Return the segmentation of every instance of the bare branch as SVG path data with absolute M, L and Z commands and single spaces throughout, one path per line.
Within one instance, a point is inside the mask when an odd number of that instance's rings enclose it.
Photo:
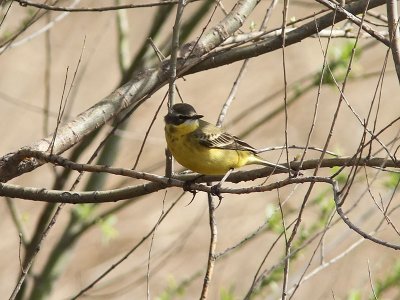
M 225 40 L 238 30 L 242 26 L 244 22 L 253 10 L 260 0 L 238 0 L 235 6 L 231 12 L 218 24 L 209 30 L 207 34 L 203 35 L 197 43 L 196 48 L 193 52 L 195 56 L 200 56 L 207 53 L 221 44 Z
M 181 20 L 185 6 L 185 0 L 179 0 L 176 13 L 175 22 L 173 28 L 173 32 L 171 42 L 171 58 L 169 61 L 169 72 L 168 77 L 169 81 L 168 94 L 168 110 L 171 110 L 175 102 L 175 94 L 176 86 L 175 82 L 177 78 L 177 61 L 179 46 L 179 42 Z M 166 165 L 165 172 L 166 176 L 171 177 L 173 172 L 173 162 L 172 155 L 168 149 L 166 149 Z
M 59 204 L 53 216 L 48 225 L 41 235 L 40 239 L 38 243 L 28 259 L 26 260 L 26 264 L 22 267 L 22 271 L 19 279 L 9 299 L 14 300 L 17 296 L 25 280 L 37 254 L 38 254 L 40 250 L 40 246 L 46 238 L 48 234 L 54 225 L 62 209 L 65 205 L 65 203 L 60 203 L 62 204 Z
M 200 299 L 203 300 L 207 299 L 207 294 L 208 296 L 210 282 L 212 277 L 216 258 L 217 233 L 217 228 L 215 216 L 215 211 L 216 209 L 213 197 L 212 197 L 211 193 L 208 193 L 209 218 L 210 234 L 210 242 L 208 256 L 206 273 L 204 277 L 202 289 Z
M 183 192 L 170 206 L 161 216 L 158 221 L 148 233 L 136 244 L 121 258 L 115 263 L 110 266 L 110 267 L 91 283 L 83 289 L 73 297 L 72 296 L 71 300 L 77 299 L 82 295 L 92 288 L 100 281 L 106 276 L 123 262 L 133 253 L 151 236 L 152 236 L 156 229 L 171 211 L 176 204 L 180 201 L 183 195 Z
M 227 51 L 217 52 L 206 59 L 188 71 L 187 74 L 201 71 L 232 63 L 236 61 L 251 57 L 255 57 L 279 49 L 282 45 L 281 37 L 276 37 L 267 40 L 258 42 L 251 45 L 240 47 Z M 327 28 L 346 19 L 346 15 L 342 14 L 335 16 L 334 12 L 331 12 L 313 21 L 311 21 L 299 27 L 295 30 L 288 32 L 286 36 L 286 41 L 285 45 L 288 46 L 298 43 L 319 31 Z M 364 12 L 365 8 L 365 0 L 360 0 L 351 2 L 344 7 L 346 11 L 356 15 Z M 384 4 L 386 0 L 371 0 L 368 9 L 372 9 Z
M 388 46 L 390 46 L 390 43 L 388 39 L 380 34 L 368 25 L 363 23 L 360 19 L 348 11 L 347 8 L 335 3 L 328 0 L 315 0 L 318 2 L 330 8 L 335 11 L 339 14 L 343 14 L 347 17 L 346 18 L 353 22 L 359 26 L 365 31 L 378 40 Z M 364 3 L 365 10 L 369 10 L 369 1 L 363 1 Z
M 49 10 L 57 11 L 76 12 L 99 12 L 119 10 L 128 9 L 142 8 L 146 8 L 160 6 L 177 4 L 180 0 L 164 0 L 156 2 L 152 2 L 143 4 L 128 4 L 124 5 L 106 6 L 102 7 L 82 8 L 77 8 L 65 7 L 36 3 L 31 1 L 23 0 L 13 0 L 18 3 L 22 6 L 30 6 L 42 9 Z M 187 3 L 193 2 L 200 1 L 198 0 L 188 0 Z
M 400 83 L 400 42 L 399 37 L 400 39 L 399 26 L 399 18 L 397 0 L 387 0 L 387 10 L 388 24 L 390 39 L 390 45 L 397 75 L 399 81 Z
M 170 178 L 143 172 L 139 172 L 131 170 L 118 168 L 113 168 L 105 166 L 74 163 L 54 155 L 50 156 L 40 153 L 36 153 L 35 155 L 52 162 L 77 171 L 96 172 L 102 172 L 139 179 L 143 179 L 151 182 L 146 184 L 105 191 L 77 192 L 50 190 L 40 188 L 26 187 L 22 187 L 17 185 L 0 183 L 0 196 L 33 200 L 38 201 L 72 203 L 95 203 L 112 202 L 146 195 L 168 187 L 177 187 L 206 192 L 212 192 L 212 188 L 195 182 L 194 184 L 193 179 L 197 182 L 211 182 L 221 180 L 221 176 L 203 176 L 199 179 L 197 174 L 187 175 L 180 175 Z M 362 165 L 373 167 L 400 167 L 400 161 L 395 162 L 382 158 L 360 158 L 348 157 L 346 158 L 336 158 L 319 160 L 319 159 L 304 161 L 302 166 L 302 170 L 309 169 L 314 169 L 318 166 L 323 167 L 346 166 Z M 243 194 L 257 192 L 263 192 L 273 190 L 287 185 L 300 183 L 313 182 L 329 182 L 330 178 L 310 176 L 312 177 L 290 178 L 284 180 L 275 182 L 265 186 L 255 186 L 247 188 L 220 188 L 221 193 Z M 280 170 L 273 170 L 268 167 L 248 171 L 241 171 L 233 172 L 229 177 L 228 181 L 236 183 L 244 181 L 251 181 L 255 179 L 270 176 L 272 172 L 276 173 Z M 299 167 L 299 162 L 292 162 L 291 166 L 295 169 Z M 192 182 L 188 187 L 187 181 Z
M 64 12 L 56 17 L 54 20 L 48 23 L 40 29 L 36 31 L 30 35 L 18 41 L 14 42 L 13 41 L 27 28 L 23 28 L 18 34 L 8 41 L 7 42 L 3 47 L 0 47 L 0 54 L 2 54 L 5 50 L 17 47 L 26 43 L 39 36 L 52 28 L 55 24 L 63 19 L 68 16 L 69 12 Z M 74 1 L 70 6 L 71 8 L 78 4 L 81 0 L 74 0 Z M 36 21 L 36 17 L 35 19 L 32 19 L 32 21 Z

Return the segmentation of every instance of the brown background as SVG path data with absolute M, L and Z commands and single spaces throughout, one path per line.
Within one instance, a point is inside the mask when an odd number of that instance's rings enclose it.
M 85 36 L 86 42 L 80 73 L 84 71 L 71 112 L 71 118 L 96 103 L 115 89 L 120 78 L 117 57 L 115 12 L 98 13 L 74 13 L 57 23 L 51 31 L 52 60 L 51 71 L 51 111 L 56 113 L 61 96 L 67 66 L 71 80 Z M 43 115 L 30 109 L 28 104 L 43 107 L 45 58 L 44 34 L 27 43 L 8 50 L 0 56 L 0 91 L 26 104 L 12 104 L 0 95 L 0 128 L 1 132 L 0 155 L 6 154 L 43 137 Z M 208 253 L 209 232 L 206 194 L 199 193 L 193 203 L 186 207 L 192 196 L 187 194 L 157 230 L 152 250 L 150 287 L 152 299 L 160 295 L 171 281 L 180 282 L 190 277 L 198 271 L 204 272 Z M 161 213 L 164 190 L 143 199 L 117 214 L 116 237 L 107 243 L 98 227 L 91 230 L 80 240 L 68 260 L 64 272 L 56 285 L 51 299 L 63 299 L 71 296 L 85 286 L 123 255 L 151 229 Z M 295 299 L 328 299 L 333 292 L 338 299 L 344 299 L 352 289 L 366 290 L 365 295 L 369 295 L 368 260 L 374 280 L 382 277 L 395 260 L 395 252 L 365 241 L 360 247 L 304 284 L 296 294 Z M 216 214 L 218 229 L 218 251 L 235 244 L 263 223 L 268 209 L 277 204 L 277 192 L 240 196 L 226 195 Z M 221 289 L 233 289 L 236 296 L 241 298 L 247 290 L 260 262 L 275 238 L 275 234 L 263 233 L 242 249 L 217 263 L 211 289 L 210 299 L 218 299 Z M 215 122 L 240 67 L 241 62 L 186 77 L 186 81 L 178 79 L 178 86 L 185 101 L 191 103 L 211 122 Z M 243 108 L 283 88 L 282 51 L 276 51 L 251 60 L 234 102 L 226 118 L 227 122 L 240 114 Z M 113 272 L 90 293 L 101 299 L 143 299 L 146 294 L 145 278 L 149 245 L 147 241 L 139 250 Z M 133 116 L 127 129 L 117 132 L 124 138 L 114 166 L 132 168 L 146 129 L 167 88 L 163 88 L 139 108 Z M 0 295 L 9 295 L 14 286 L 19 269 L 18 254 L 18 234 L 9 216 L 5 201 L 0 201 L 0 225 L 2 236 L 0 244 Z M 322 66 L 323 58 L 318 39 L 312 38 L 286 49 L 287 81 L 291 83 L 307 74 L 318 72 Z M 289 144 L 304 145 L 308 134 L 317 93 L 314 89 L 289 108 L 288 136 Z M 363 129 L 348 108 L 343 106 L 329 149 L 350 156 L 358 146 Z M 311 142 L 313 146 L 322 147 L 327 135 L 339 95 L 334 87 L 324 86 L 321 92 L 317 123 Z M 384 84 L 378 129 L 399 115 L 398 94 L 398 83 L 390 57 Z M 346 97 L 360 115 L 365 118 L 377 84 L 378 75 L 364 80 L 353 80 L 347 86 Z M 284 116 L 281 114 L 246 137 L 246 141 L 258 148 L 284 144 Z M 163 159 L 165 145 L 162 116 L 166 111 L 165 107 L 153 126 L 138 170 L 145 170 Z M 333 258 L 360 238 L 341 222 L 327 233 L 325 241 L 325 261 Z M 145 37 L 155 9 L 128 10 L 131 54 L 135 53 Z M 353 69 L 356 76 L 381 70 L 386 50 L 384 46 L 378 44 L 365 51 Z M 373 228 L 380 216 L 371 198 L 364 197 L 360 204 L 352 213 L 353 220 L 367 231 Z M 43 166 L 37 170 L 13 180 L 14 184 L 51 188 L 54 168 Z M 71 205 L 67 205 L 38 255 L 35 271 L 39 270 L 66 223 Z M 15 199 L 16 203 L 24 219 L 27 235 L 31 234 L 43 203 Z M 248 122 L 262 116 L 283 102 L 283 94 L 228 129 L 234 134 L 242 131 Z M 298 280 L 314 248 L 310 246 L 291 266 L 289 288 Z M 27 11 L 15 4 L 0 32 L 10 29 L 21 21 Z M 322 8 L 317 5 L 298 5 L 293 1 L 288 16 L 299 18 Z M 299 209 L 307 184 L 296 188 L 285 209 Z M 199 295 L 203 273 L 185 291 L 183 299 L 196 299 Z M 268 267 L 276 264 L 284 252 L 282 240 L 266 263 Z M 383 188 L 382 182 L 386 177 L 382 175 L 372 189 L 375 196 L 380 192 L 385 200 L 391 192 Z M 263 1 L 249 20 L 258 24 L 269 1 Z M 280 26 L 282 7 L 278 5 L 273 15 L 269 28 Z M 318 207 L 307 211 L 304 217 L 305 224 L 311 224 L 316 216 Z M 166 198 L 167 206 L 182 192 L 178 189 L 169 189 Z M 351 198 L 353 202 L 364 190 L 365 184 L 354 185 Z M 28 36 L 45 25 L 44 19 L 30 28 L 21 38 Z M 84 6 L 99 6 L 111 3 L 107 1 L 85 1 Z M 277 285 L 268 299 L 279 299 L 281 287 Z M 105 188 L 113 188 L 121 178 L 110 178 Z M 278 151 L 263 156 L 274 161 L 280 155 Z M 340 46 L 346 41 L 336 38 L 332 43 L 332 47 Z M 281 190 L 282 199 L 289 195 L 293 187 Z M 322 186 L 315 189 L 313 197 L 327 187 Z M 211 24 L 222 18 L 219 11 Z M 230 9 L 234 1 L 226 1 L 225 6 Z M 165 36 L 172 27 L 172 20 L 165 30 Z M 291 150 L 291 158 L 302 152 Z M 184 240 L 181 247 L 176 248 L 177 240 Z M 386 134 L 384 140 L 388 141 L 395 135 Z M 50 126 L 53 130 L 56 119 L 52 117 Z M 308 158 L 318 157 L 316 153 L 309 152 Z M 318 265 L 319 256 L 312 265 L 311 270 Z M 163 174 L 163 166 L 154 173 Z M 246 31 L 250 25 L 248 21 L 243 27 Z M 291 222 L 295 216 L 291 215 L 286 221 Z M 361 40 L 362 46 L 371 40 Z M 81 161 L 90 156 L 87 151 Z M 163 260 L 170 248 L 170 256 Z M 116 204 L 105 204 L 104 209 Z M 199 28 L 192 38 L 200 34 Z M 387 237 L 393 240 L 391 232 Z M 53 18 L 60 13 L 52 13 Z M 132 179 L 128 184 L 136 184 Z

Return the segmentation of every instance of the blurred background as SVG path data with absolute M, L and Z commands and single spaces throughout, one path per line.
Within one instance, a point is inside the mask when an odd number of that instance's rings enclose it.
M 174 5 L 101 12 L 49 12 L 13 3 L 0 27 L 0 104 L 1 156 L 30 144 L 54 132 L 65 80 L 68 91 L 82 51 L 82 56 L 66 107 L 63 122 L 71 120 L 120 86 L 130 65 L 136 60 L 135 71 L 158 64 L 147 38 L 153 26 L 153 42 L 168 57 L 176 9 Z M 89 284 L 129 251 L 149 233 L 161 215 L 182 193 L 181 189 L 171 188 L 147 196 L 101 205 L 66 205 L 42 246 L 23 287 L 19 299 L 69 299 Z M 332 195 L 329 186 L 321 184 L 313 189 L 292 250 L 300 249 L 291 259 L 287 290 L 293 289 L 303 275 L 310 276 L 297 290 L 292 299 L 366 299 L 379 292 L 379 299 L 400 299 L 400 267 L 396 251 L 363 240 L 335 215 Z M 210 236 L 207 195 L 199 192 L 191 204 L 192 194 L 186 192 L 150 237 L 122 263 L 85 295 L 91 299 L 144 299 L 149 291 L 152 299 L 199 299 L 207 264 Z M 282 220 L 277 201 L 284 202 L 283 210 L 286 227 L 295 220 L 309 184 L 287 186 L 277 191 L 245 195 L 225 195 L 216 212 L 218 233 L 217 252 L 221 252 L 255 233 L 247 242 L 218 259 L 210 285 L 209 299 L 243 299 L 248 291 L 264 257 L 282 232 Z M 373 113 L 378 131 L 399 116 L 398 82 L 390 53 L 381 87 L 379 81 L 387 53 L 386 46 L 363 34 L 358 43 L 345 92 L 346 99 L 351 106 L 342 105 L 328 150 L 343 156 L 353 156 L 359 146 L 364 130 L 355 114 L 365 121 L 376 92 Z M 330 76 L 325 77 L 318 91 L 328 38 L 322 36 L 309 38 L 285 49 L 288 109 L 287 128 L 288 145 L 305 146 L 312 123 L 317 97 L 319 101 L 315 125 L 309 145 L 322 149 L 327 138 L 340 95 Z M 224 127 L 256 148 L 283 146 L 285 142 L 284 83 L 282 49 L 251 59 L 238 85 L 238 89 L 224 121 Z M 19 249 L 22 232 L 21 258 L 23 262 L 33 239 L 54 212 L 54 204 L 4 198 L 0 203 L 1 219 L 0 295 L 10 295 L 20 273 Z M 390 217 L 393 226 L 384 221 L 378 205 L 391 201 L 391 208 L 395 208 L 399 200 L 396 192 L 398 175 L 367 167 L 357 173 L 345 206 L 352 221 L 366 232 L 372 231 L 383 221 L 377 237 L 398 244 L 399 236 L 395 230 L 398 214 L 395 210 Z M 180 95 L 211 123 L 215 123 L 243 63 L 236 63 L 190 75 L 176 81 Z M 165 86 L 142 104 L 116 132 L 96 162 L 128 169 L 133 168 L 146 132 L 169 86 Z M 168 110 L 165 104 L 154 122 L 136 169 L 163 175 L 165 166 L 165 147 L 163 117 Z M 260 269 L 267 274 L 254 293 L 254 299 L 279 299 L 282 291 L 282 259 L 285 255 L 285 244 L 282 235 Z M 78 174 L 45 164 L 36 170 L 14 179 L 10 183 L 26 186 L 68 190 Z M 183 42 L 195 40 L 206 25 L 216 5 L 215 1 L 203 0 L 188 4 L 183 15 Z M 327 58 L 336 80 L 341 84 L 345 75 L 355 40 L 350 38 L 332 38 L 329 43 Z M 104 190 L 144 183 L 124 177 L 85 174 L 76 190 Z M 62 155 L 79 162 L 86 162 L 114 124 L 108 123 L 83 147 L 76 146 Z M 288 22 L 310 17 L 326 8 L 314 1 L 293 1 L 289 3 Z M 271 2 L 262 0 L 242 27 L 244 33 L 257 30 Z M 56 1 L 55 6 L 99 7 L 130 3 L 122 1 Z M 387 14 L 383 5 L 367 15 L 368 23 L 379 31 L 386 31 L 387 25 L 379 14 Z M 394 152 L 398 143 L 398 127 L 397 122 L 379 137 Z M 266 30 L 279 29 L 282 23 L 283 2 L 279 0 L 273 10 Z M 267 160 L 285 162 L 286 154 L 279 149 L 261 154 Z M 356 35 L 358 27 L 342 21 L 333 27 Z M 222 8 L 218 6 L 208 26 L 216 25 L 225 15 Z M 225 184 L 233 187 L 265 184 L 264 178 L 250 183 Z M 301 157 L 302 149 L 290 149 L 290 160 Z M 237 1 L 223 0 L 223 8 L 229 12 Z M 345 168 L 337 179 L 343 184 L 351 168 Z M 11 2 L 3 0 L 0 16 L 4 17 Z M 320 152 L 307 150 L 306 159 L 319 158 Z M 320 170 L 320 175 L 332 175 L 337 169 Z M 267 184 L 282 179 L 284 175 L 268 178 Z M 10 43 L 10 39 L 27 24 L 27 28 Z M 375 141 L 372 153 L 382 148 Z M 287 26 L 294 29 L 305 22 Z M 329 222 L 329 230 L 320 238 Z M 376 156 L 386 157 L 381 150 Z M 303 173 L 311 176 L 312 169 Z

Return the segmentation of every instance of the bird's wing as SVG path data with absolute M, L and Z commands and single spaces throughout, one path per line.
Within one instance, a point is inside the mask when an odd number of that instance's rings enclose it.
M 195 138 L 198 139 L 200 144 L 207 147 L 212 148 L 224 149 L 248 151 L 256 152 L 256 149 L 246 143 L 238 138 L 229 134 L 225 132 L 221 129 L 209 123 L 202 121 L 199 129 L 194 132 Z

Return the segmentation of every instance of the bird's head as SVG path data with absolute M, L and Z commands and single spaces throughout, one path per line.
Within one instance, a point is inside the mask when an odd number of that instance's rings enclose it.
M 169 112 L 168 113 L 164 118 L 166 124 L 174 125 L 177 126 L 185 123 L 185 124 L 189 125 L 190 124 L 198 123 L 198 119 L 202 118 L 203 116 L 196 113 L 195 109 L 190 105 L 185 103 L 180 103 L 173 105 Z

